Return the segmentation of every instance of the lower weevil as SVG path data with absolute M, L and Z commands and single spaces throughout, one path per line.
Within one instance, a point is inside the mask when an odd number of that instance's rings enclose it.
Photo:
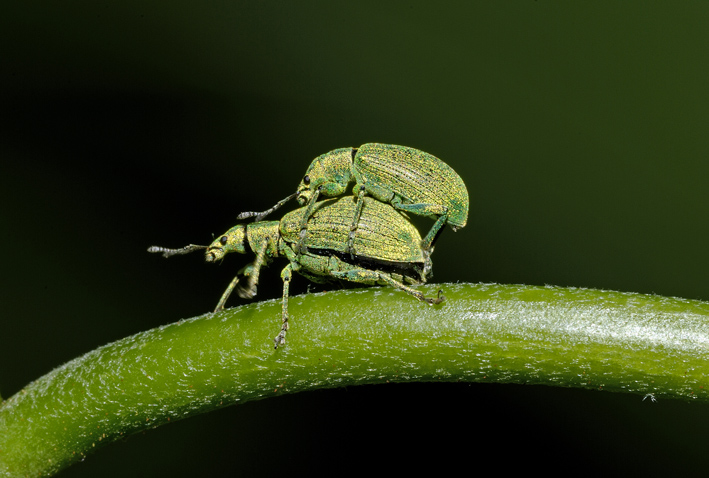
M 170 249 L 154 246 L 147 250 L 168 257 L 204 249 L 206 262 L 215 262 L 232 252 L 245 253 L 250 250 L 256 252 L 255 260 L 241 270 L 231 282 L 220 299 L 214 312 L 222 311 L 234 288 L 243 299 L 255 297 L 261 268 L 269 263 L 272 258 L 285 257 L 289 262 L 281 272 L 283 284 L 282 315 L 282 327 L 275 339 L 275 347 L 284 344 L 289 319 L 288 308 L 289 285 L 294 271 L 314 282 L 341 280 L 370 285 L 391 285 L 429 304 L 437 304 L 445 300 L 439 289 L 437 298 L 429 298 L 409 285 L 425 283 L 431 272 L 430 252 L 421 248 L 421 238 L 416 228 L 401 214 L 388 205 L 368 197 L 361 198 L 361 214 L 354 244 L 357 254 L 352 256 L 346 249 L 353 216 L 358 205 L 353 196 L 316 202 L 307 221 L 307 233 L 303 239 L 305 252 L 299 254 L 294 250 L 301 237 L 301 224 L 307 208 L 301 208 L 287 214 L 279 221 L 262 221 L 234 226 L 208 246 L 190 245 L 180 249 Z M 240 275 L 247 278 L 246 285 L 240 285 Z

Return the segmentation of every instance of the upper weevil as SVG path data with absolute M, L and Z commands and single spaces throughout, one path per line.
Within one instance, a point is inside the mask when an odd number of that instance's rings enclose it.
M 180 249 L 170 249 L 154 246 L 148 252 L 162 253 L 166 257 L 206 248 L 205 259 L 209 262 L 215 262 L 232 252 L 245 253 L 252 250 L 256 255 L 255 260 L 239 272 L 222 295 L 215 312 L 222 310 L 230 294 L 236 288 L 240 297 L 251 298 L 255 296 L 261 267 L 267 265 L 271 258 L 283 256 L 290 262 L 281 272 L 283 282 L 282 327 L 280 333 L 275 337 L 276 347 L 284 342 L 288 323 L 288 293 L 293 271 L 315 282 L 342 280 L 370 285 L 377 284 L 394 286 L 429 304 L 438 304 L 444 300 L 440 290 L 437 298 L 427 298 L 421 292 L 406 285 L 424 283 L 431 270 L 430 254 L 420 248 L 421 238 L 417 229 L 390 206 L 368 197 L 363 198 L 360 203 L 364 203 L 360 220 L 360 231 L 354 242 L 358 255 L 346 253 L 346 242 L 350 229 L 351 219 L 357 206 L 353 196 L 317 202 L 310 217 L 304 243 L 307 250 L 299 255 L 293 250 L 300 237 L 300 227 L 306 208 L 301 208 L 287 214 L 279 221 L 261 221 L 249 224 L 238 224 L 207 246 L 190 245 Z M 238 285 L 240 276 L 247 276 L 247 286 Z
M 358 148 L 344 148 L 331 151 L 318 157 L 312 162 L 295 193 L 280 201 L 274 207 L 262 212 L 244 212 L 237 217 L 241 219 L 256 216 L 257 222 L 296 196 L 301 205 L 307 205 L 306 213 L 302 216 L 300 239 L 295 251 L 302 253 L 307 222 L 320 195 L 337 196 L 344 194 L 350 184 L 355 183 L 353 192 L 359 199 L 357 209 L 353 217 L 347 244 L 348 252 L 355 253 L 354 240 L 362 209 L 362 197 L 367 194 L 400 210 L 436 219 L 435 223 L 423 239 L 421 246 L 426 251 L 430 250 L 444 225 L 448 224 L 454 231 L 466 225 L 469 206 L 468 192 L 462 179 L 449 165 L 432 155 L 410 147 L 372 143 L 367 143 Z

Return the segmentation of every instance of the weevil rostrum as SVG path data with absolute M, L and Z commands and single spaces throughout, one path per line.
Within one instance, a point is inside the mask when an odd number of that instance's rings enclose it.
M 235 289 L 242 298 L 255 297 L 261 268 L 268 265 L 273 258 L 284 257 L 289 261 L 281 273 L 283 288 L 281 330 L 275 338 L 275 347 L 284 344 L 289 319 L 288 308 L 289 287 L 293 271 L 318 283 L 341 280 L 368 285 L 389 285 L 399 289 L 428 304 L 438 304 L 445 300 L 439 289 L 437 298 L 429 298 L 409 285 L 424 284 L 431 273 L 430 252 L 421 248 L 421 237 L 417 229 L 400 213 L 391 206 L 370 197 L 348 196 L 319 201 L 312 206 L 302 207 L 287 214 L 279 221 L 262 221 L 234 226 L 208 246 L 189 245 L 180 249 L 169 249 L 155 246 L 148 248 L 149 252 L 162 253 L 165 258 L 206 248 L 205 256 L 206 262 L 217 262 L 231 252 L 243 253 L 255 251 L 255 260 L 240 271 L 225 290 L 214 312 L 222 311 L 230 295 Z M 359 210 L 358 232 L 353 241 L 355 254 L 349 253 L 347 244 L 353 216 Z M 309 214 L 305 237 L 300 236 L 305 213 Z M 303 238 L 304 252 L 296 253 L 295 246 Z

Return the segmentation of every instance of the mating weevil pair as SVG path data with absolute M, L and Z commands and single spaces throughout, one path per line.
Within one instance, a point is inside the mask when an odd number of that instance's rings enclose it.
M 243 299 L 255 297 L 261 267 L 268 264 L 271 258 L 283 256 L 290 262 L 282 271 L 283 289 L 281 330 L 275 338 L 275 348 L 284 343 L 288 324 L 288 293 L 293 270 L 314 282 L 325 282 L 335 279 L 370 285 L 392 285 L 429 304 L 437 304 L 444 300 L 439 289 L 437 298 L 428 298 L 408 285 L 425 283 L 431 271 L 430 255 L 436 239 L 445 223 L 455 230 L 467 224 L 468 194 L 463 181 L 450 167 L 432 155 L 408 147 L 376 144 L 366 144 L 357 149 L 349 148 L 335 150 L 314 159 L 296 192 L 266 211 L 241 213 L 239 219 L 256 216 L 256 223 L 236 225 L 208 246 L 190 245 L 180 249 L 170 249 L 154 246 L 147 251 L 163 254 L 164 258 L 205 248 L 207 262 L 215 262 L 231 252 L 245 253 L 250 248 L 256 255 L 255 260 L 240 271 L 224 292 L 215 310 L 221 311 L 234 288 Z M 435 224 L 423 240 L 416 228 L 397 210 L 435 218 Z M 261 219 L 295 197 L 303 207 L 287 214 L 279 221 L 265 221 Z M 341 196 L 352 182 L 356 183 L 354 189 L 355 196 L 318 201 L 320 196 Z M 248 278 L 247 286 L 239 285 L 239 276 Z

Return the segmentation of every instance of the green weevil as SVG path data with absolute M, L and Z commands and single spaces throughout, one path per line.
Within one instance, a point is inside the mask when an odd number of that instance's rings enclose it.
M 452 168 L 435 156 L 410 147 L 373 143 L 369 143 L 356 148 L 336 149 L 320 156 L 312 162 L 295 193 L 282 200 L 266 211 L 241 213 L 237 218 L 242 219 L 255 216 L 257 222 L 296 196 L 301 205 L 307 205 L 306 213 L 302 215 L 300 240 L 295 250 L 302 252 L 304 244 L 303 240 L 308 220 L 321 194 L 330 197 L 343 195 L 350 184 L 355 183 L 353 192 L 360 200 L 353 216 L 348 239 L 348 252 L 357 253 L 353 243 L 358 228 L 363 203 L 361 199 L 367 194 L 399 210 L 436 219 L 434 224 L 421 243 L 423 250 L 431 250 L 443 226 L 447 223 L 454 231 L 466 225 L 469 206 L 469 199 L 467 189 L 462 179 Z
M 304 207 L 288 213 L 279 221 L 262 221 L 234 226 L 208 246 L 189 245 L 180 249 L 168 249 L 156 246 L 149 248 L 149 252 L 162 253 L 164 257 L 187 253 L 200 249 L 206 249 L 205 258 L 207 262 L 215 262 L 232 252 L 244 253 L 255 251 L 256 259 L 240 271 L 231 282 L 218 302 L 215 312 L 222 311 L 228 298 L 235 288 L 242 299 L 255 297 L 261 267 L 268 265 L 271 259 L 279 256 L 287 258 L 289 262 L 281 272 L 283 284 L 282 313 L 282 327 L 275 339 L 275 348 L 285 342 L 285 335 L 288 328 L 288 293 L 293 271 L 315 282 L 341 280 L 370 285 L 391 285 L 429 304 L 436 304 L 445 300 L 439 289 L 437 298 L 428 298 L 405 283 L 413 285 L 425 283 L 431 271 L 430 254 L 420 247 L 421 238 L 417 229 L 402 215 L 388 205 L 367 196 L 357 203 L 354 196 L 317 201 L 307 222 L 307 233 L 304 239 L 305 253 L 299 254 L 293 249 L 300 238 L 302 218 L 308 208 Z M 354 245 L 359 253 L 352 255 L 345 251 L 353 215 L 358 206 L 363 206 Z M 240 275 L 248 278 L 246 286 L 239 285 Z

